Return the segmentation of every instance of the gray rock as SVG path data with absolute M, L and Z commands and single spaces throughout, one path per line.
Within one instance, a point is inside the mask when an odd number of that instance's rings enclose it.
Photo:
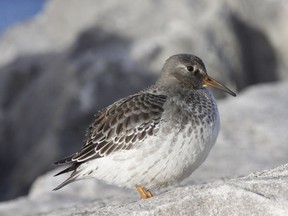
M 184 188 L 177 188 L 148 200 L 141 200 L 133 203 L 109 206 L 101 208 L 97 207 L 97 202 L 93 202 L 79 206 L 50 212 L 42 215 L 51 216 L 55 215 L 60 216 L 87 215 L 160 215 L 220 215 L 226 216 L 231 215 L 257 215 L 261 216 L 270 215 L 287 215 L 288 209 L 288 166 L 287 164 L 271 170 L 252 174 L 247 177 L 229 180 L 229 181 L 183 187 Z
M 63 188 L 63 190 L 57 191 L 52 191 L 53 187 L 63 181 L 65 177 L 56 178 L 53 176 L 58 170 L 54 170 L 47 173 L 36 180 L 31 188 L 28 196 L 17 198 L 17 199 L 0 203 L 0 216 L 7 216 L 18 215 L 25 216 L 38 215 L 44 212 L 49 212 L 58 209 L 68 208 L 93 202 L 100 208 L 109 205 L 119 205 L 139 200 L 138 196 L 135 192 L 117 187 L 108 185 L 90 178 L 89 180 L 76 182 L 69 187 Z
M 261 216 L 270 215 L 286 215 L 288 211 L 288 163 L 271 170 L 256 173 L 240 178 L 210 183 L 176 188 L 147 200 L 136 201 L 130 197 L 130 193 L 124 193 L 116 195 L 112 193 L 107 200 L 107 195 L 103 195 L 102 199 L 91 201 L 89 194 L 84 195 L 83 191 L 79 191 L 75 190 L 73 195 L 63 197 L 55 195 L 52 200 L 50 195 L 46 194 L 30 195 L 30 199 L 14 201 L 14 207 L 12 211 L 10 204 L 0 204 L 0 212 L 2 216 L 19 215 L 37 215 L 39 214 L 48 216 L 99 215 L 184 215 L 257 215 Z M 81 200 L 81 204 L 72 207 L 66 204 L 74 199 Z M 48 201 L 45 206 L 38 205 L 45 200 Z M 91 187 L 88 181 L 88 185 L 92 190 L 97 188 Z
M 247 63 L 251 62 L 253 66 L 245 65 L 246 69 L 250 67 L 250 69 L 254 68 L 254 72 L 257 77 L 263 77 L 270 76 L 268 68 L 270 68 L 270 71 L 273 75 L 273 70 L 277 70 L 277 78 L 283 80 L 288 78 L 287 70 L 288 70 L 288 50 L 285 43 L 285 39 L 288 35 L 288 29 L 286 25 L 288 5 L 285 1 L 266 1 L 256 0 L 252 1 L 247 0 L 243 1 L 225 1 L 227 7 L 238 21 L 234 24 L 238 27 L 237 36 L 242 46 L 238 48 L 242 54 L 243 61 Z M 277 65 L 274 69 L 269 66 L 274 65 L 277 61 Z M 268 53 L 273 51 L 273 55 Z M 260 54 L 258 53 L 264 51 L 264 53 Z M 265 75 L 262 69 L 266 71 Z M 267 43 L 263 43 L 265 39 Z
M 211 70 L 215 71 L 221 80 L 235 84 L 241 89 L 250 84 L 278 79 L 278 60 L 280 60 L 280 69 L 287 69 L 284 59 L 287 54 L 284 44 L 287 33 L 286 28 L 281 28 L 286 21 L 287 6 L 284 0 L 271 3 L 270 1 L 246 1 L 236 2 L 224 0 L 215 2 L 194 0 L 189 2 L 185 1 L 156 1 L 149 0 L 141 3 L 129 0 L 120 1 L 112 0 L 100 2 L 85 0 L 80 2 L 73 0 L 68 2 L 67 0 L 55 1 L 50 0 L 42 12 L 34 19 L 21 25 L 16 26 L 5 33 L 0 41 L 1 56 L 0 65 L 6 64 L 21 55 L 30 55 L 48 52 L 59 52 L 72 46 L 80 34 L 94 27 L 106 32 L 128 39 L 131 43 L 126 52 L 130 52 L 133 59 L 146 64 L 151 71 L 158 71 L 159 67 L 168 56 L 181 52 L 196 53 L 202 57 Z M 118 57 L 126 55 L 113 48 L 109 53 Z M 255 5 L 261 9 L 254 12 Z M 262 76 L 257 76 L 258 71 L 262 71 Z M 281 74 L 281 78 L 287 78 L 287 76 Z M 65 5 L 65 13 L 63 13 L 63 5 Z M 220 75 L 224 74 L 225 78 Z

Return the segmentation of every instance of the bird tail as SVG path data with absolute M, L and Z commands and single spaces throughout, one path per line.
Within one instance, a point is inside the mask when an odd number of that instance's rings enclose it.
M 72 159 L 73 155 L 72 155 L 56 162 L 54 163 L 58 165 L 69 163 L 70 163 L 70 166 L 67 168 L 54 175 L 55 176 L 57 176 L 65 173 L 72 172 L 72 173 L 69 178 L 65 180 L 65 181 L 55 188 L 53 189 L 54 191 L 58 190 L 66 185 L 75 181 L 76 181 L 79 176 L 79 172 L 77 170 L 81 163 L 75 162 L 72 161 Z
M 58 190 L 65 186 L 66 185 L 75 181 L 76 181 L 78 176 L 79 176 L 78 173 L 72 173 L 70 177 L 63 182 L 55 188 L 52 190 L 54 191 Z

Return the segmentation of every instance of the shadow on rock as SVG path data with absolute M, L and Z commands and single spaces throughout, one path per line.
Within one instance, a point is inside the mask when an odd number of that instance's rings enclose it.
M 248 86 L 259 83 L 270 82 L 278 80 L 277 69 L 277 62 L 276 53 L 272 45 L 266 35 L 260 30 L 255 28 L 242 20 L 233 13 L 231 16 L 231 21 L 233 29 L 238 40 L 239 46 L 241 52 L 242 64 L 242 75 L 240 79 L 236 79 L 237 85 L 240 90 Z

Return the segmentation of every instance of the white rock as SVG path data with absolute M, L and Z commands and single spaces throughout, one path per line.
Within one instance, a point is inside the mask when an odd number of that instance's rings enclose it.
M 287 164 L 268 171 L 252 174 L 243 178 L 234 179 L 220 183 L 214 183 L 190 186 L 174 189 L 166 193 L 147 200 L 142 200 L 132 203 L 114 206 L 109 206 L 101 208 L 97 207 L 98 202 L 93 202 L 79 206 L 60 210 L 53 211 L 43 215 L 50 216 L 55 216 L 92 215 L 96 216 L 109 215 L 164 215 L 205 215 L 209 216 L 220 215 L 226 216 L 235 215 L 253 215 L 257 216 L 276 215 L 287 215 L 288 209 L 288 164 Z

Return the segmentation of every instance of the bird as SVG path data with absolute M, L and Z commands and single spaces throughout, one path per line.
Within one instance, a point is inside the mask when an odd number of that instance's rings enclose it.
M 98 112 L 87 131 L 85 143 L 79 151 L 55 163 L 59 165 L 68 165 L 68 167 L 54 176 L 70 172 L 70 177 L 53 190 L 57 190 L 72 182 L 82 179 L 95 178 L 110 184 L 126 188 L 135 188 L 139 193 L 141 199 L 147 199 L 153 197 L 152 191 L 178 183 L 189 176 L 203 163 L 216 141 L 219 132 L 220 124 L 219 113 L 215 99 L 208 87 L 214 87 L 236 97 L 235 93 L 208 75 L 203 61 L 197 56 L 190 54 L 176 54 L 167 59 L 155 84 L 143 90 L 119 100 Z

